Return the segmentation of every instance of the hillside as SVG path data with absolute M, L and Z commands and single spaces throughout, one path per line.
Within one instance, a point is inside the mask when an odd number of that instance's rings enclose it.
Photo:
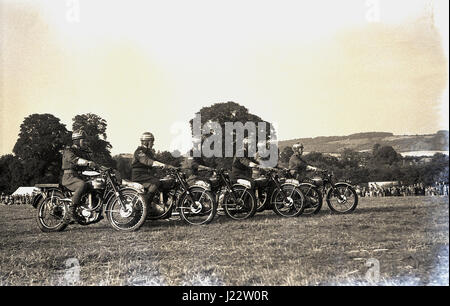
M 305 152 L 311 152 L 313 151 L 325 153 L 332 153 L 336 154 L 341 152 L 347 148 L 357 151 L 364 151 L 371 150 L 374 144 L 387 145 L 391 146 L 399 153 L 405 152 L 422 151 L 449 151 L 449 131 L 439 131 L 435 134 L 427 135 L 393 135 L 393 133 L 379 132 L 358 133 L 346 136 L 336 136 L 308 138 L 303 138 L 279 141 L 280 150 L 287 146 L 291 146 L 295 143 L 300 142 L 304 144 L 305 148 Z

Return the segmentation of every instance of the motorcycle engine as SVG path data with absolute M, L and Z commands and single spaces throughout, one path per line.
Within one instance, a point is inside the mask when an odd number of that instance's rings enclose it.
M 105 187 L 105 180 L 102 178 L 96 178 L 90 181 L 89 182 L 93 189 L 104 189 Z
M 78 209 L 78 213 L 80 217 L 84 218 L 85 223 L 87 224 L 96 220 L 99 214 L 98 212 L 94 210 L 98 205 L 101 199 L 100 195 L 94 192 L 83 195 L 83 196 L 81 200 L 82 204 Z

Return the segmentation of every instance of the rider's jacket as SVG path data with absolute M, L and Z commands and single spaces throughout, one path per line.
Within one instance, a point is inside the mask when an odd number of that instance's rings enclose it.
M 147 148 L 143 146 L 139 146 L 134 153 L 131 166 L 132 170 L 132 181 L 138 181 L 153 180 L 157 175 L 157 168 L 153 167 L 153 162 L 156 161 L 155 156 L 155 152 L 153 149 Z
M 185 158 L 181 164 L 181 167 L 188 178 L 198 176 L 199 163 L 193 158 L 191 157 L 187 157 L 189 158 Z
M 305 173 L 307 168 L 307 164 L 305 160 L 301 158 L 301 156 L 297 154 L 293 154 L 290 159 L 289 162 L 289 170 L 293 170 L 297 171 L 297 174 L 301 176 L 304 176 Z
M 67 170 L 80 171 L 86 166 L 81 166 L 77 164 L 80 158 L 86 160 L 91 160 L 90 153 L 75 146 L 66 146 L 63 152 L 62 161 L 62 170 Z
M 251 178 L 252 176 L 252 168 L 248 165 L 253 161 L 246 157 L 238 157 L 236 155 L 233 159 L 232 166 L 232 176 L 237 177 L 246 177 Z

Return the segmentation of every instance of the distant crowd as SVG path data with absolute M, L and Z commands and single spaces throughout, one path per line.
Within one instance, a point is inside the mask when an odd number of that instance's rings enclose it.
M 448 183 L 442 183 L 437 183 L 431 186 L 425 186 L 421 183 L 410 185 L 396 185 L 388 187 L 385 187 L 377 185 L 371 185 L 367 187 L 358 185 L 356 187 L 356 191 L 359 197 L 375 197 L 398 196 L 449 196 L 449 187 Z
M 20 205 L 31 204 L 32 198 L 32 196 L 27 194 L 25 195 L 7 195 L 3 193 L 0 196 L 0 204 L 9 205 Z

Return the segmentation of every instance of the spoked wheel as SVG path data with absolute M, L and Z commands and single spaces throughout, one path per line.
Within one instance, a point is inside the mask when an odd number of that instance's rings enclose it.
M 107 217 L 110 222 L 111 226 L 115 229 L 119 231 L 134 231 L 139 229 L 145 221 L 147 214 L 147 206 L 144 199 L 140 194 L 133 190 L 121 190 L 122 197 L 121 198 L 123 203 L 125 207 L 122 207 L 117 197 L 115 195 L 109 202 L 106 211 Z
M 208 224 L 212 221 L 216 214 L 217 210 L 217 203 L 213 194 L 209 191 L 205 189 L 201 188 L 194 187 L 189 190 L 191 198 L 191 200 L 186 193 L 181 200 L 179 208 L 180 208 L 180 214 L 182 219 L 189 224 L 196 225 Z
M 303 213 L 303 215 L 310 215 L 317 214 L 321 209 L 323 200 L 322 199 L 322 195 L 318 188 L 312 185 L 306 184 L 301 184 L 299 187 L 301 190 L 305 198 L 305 207 Z
M 64 220 L 64 216 L 66 212 L 62 199 L 65 197 L 60 191 L 54 191 L 51 197 L 41 198 L 37 206 L 37 210 L 36 219 L 38 225 L 41 231 L 46 232 L 53 232 L 62 231 L 67 227 L 67 223 Z
M 246 219 L 252 217 L 256 213 L 257 201 L 255 196 L 253 192 L 244 186 L 233 186 L 233 190 L 236 197 L 236 201 L 234 200 L 232 195 L 229 192 L 225 195 L 223 204 L 224 212 L 227 216 L 233 219 L 238 220 Z
M 281 187 L 285 194 L 287 198 L 284 198 L 280 190 L 275 190 L 272 198 L 273 208 L 276 214 L 285 217 L 296 217 L 302 214 L 304 209 L 304 198 L 303 194 L 300 189 L 295 186 L 291 185 L 283 185 Z
M 355 210 L 358 203 L 358 197 L 355 190 L 350 186 L 346 184 L 340 184 L 336 184 L 334 189 L 332 188 L 328 190 L 326 199 L 329 207 L 333 212 L 344 214 L 345 213 L 349 213 Z

